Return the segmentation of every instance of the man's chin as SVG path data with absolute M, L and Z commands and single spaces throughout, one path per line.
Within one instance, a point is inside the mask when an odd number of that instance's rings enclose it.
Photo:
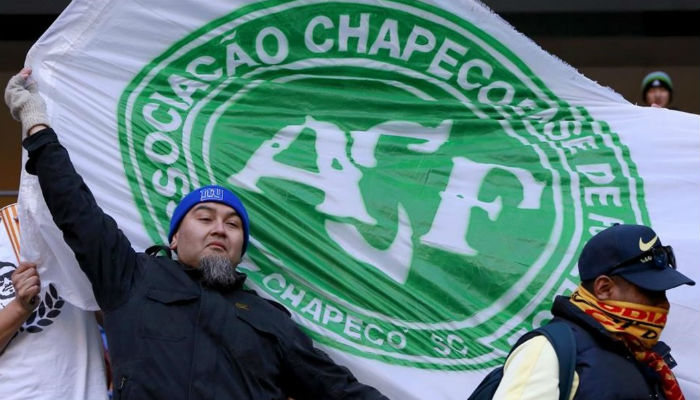
M 220 257 L 225 258 L 230 260 L 230 257 L 229 257 L 227 252 L 218 247 L 208 247 L 204 249 L 200 255 L 200 260 L 207 257 Z
M 232 286 L 236 280 L 236 272 L 235 274 L 236 265 L 226 255 L 218 254 L 213 255 L 203 255 L 200 259 L 199 268 L 202 272 L 204 280 L 206 283 L 212 286 L 219 286 L 223 287 Z

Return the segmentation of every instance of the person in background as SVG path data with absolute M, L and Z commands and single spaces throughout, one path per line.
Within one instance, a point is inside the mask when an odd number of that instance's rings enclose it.
M 59 289 L 52 282 L 44 282 L 43 286 L 35 263 L 19 261 L 19 226 L 16 203 L 0 210 L 0 400 L 24 400 L 29 399 L 44 400 L 63 399 L 68 400 L 107 399 L 106 375 L 102 358 L 102 349 L 97 325 L 92 312 L 82 310 L 66 302 L 60 295 Z
M 654 71 L 645 76 L 642 81 L 641 86 L 642 99 L 643 99 L 645 105 L 653 107 L 668 108 L 672 100 L 673 90 L 673 84 L 669 75 L 662 71 Z

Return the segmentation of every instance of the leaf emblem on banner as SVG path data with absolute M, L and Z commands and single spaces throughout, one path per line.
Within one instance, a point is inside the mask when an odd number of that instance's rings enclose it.
M 42 327 L 46 327 L 52 324 L 54 319 L 60 315 L 61 309 L 65 303 L 65 302 L 58 294 L 57 290 L 53 284 L 49 284 L 48 289 L 45 294 L 43 299 L 37 308 L 31 314 L 19 331 L 20 332 L 26 331 L 30 333 L 37 333 L 43 331 Z

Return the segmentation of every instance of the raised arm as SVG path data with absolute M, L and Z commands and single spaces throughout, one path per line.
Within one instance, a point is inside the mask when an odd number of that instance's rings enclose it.
M 66 150 L 59 142 L 56 135 L 49 126 L 44 103 L 37 91 L 36 84 L 30 78 L 32 70 L 24 69 L 9 81 L 5 94 L 5 100 L 13 116 L 22 122 L 23 135 L 29 135 L 22 143 L 30 156 L 25 167 L 28 173 L 37 175 L 44 198 L 54 221 L 61 231 L 66 242 L 73 251 L 81 268 L 91 282 L 97 302 L 103 310 L 108 311 L 125 301 L 138 272 L 136 255 L 128 240 L 118 228 L 114 220 L 103 212 L 97 204 L 91 192 L 73 166 Z

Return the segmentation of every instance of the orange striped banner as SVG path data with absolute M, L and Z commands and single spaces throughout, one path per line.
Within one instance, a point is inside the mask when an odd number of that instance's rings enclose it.
M 20 258 L 19 254 L 20 242 L 19 220 L 17 214 L 17 203 L 6 206 L 0 209 L 0 219 L 7 233 L 14 252 L 18 262 Z

